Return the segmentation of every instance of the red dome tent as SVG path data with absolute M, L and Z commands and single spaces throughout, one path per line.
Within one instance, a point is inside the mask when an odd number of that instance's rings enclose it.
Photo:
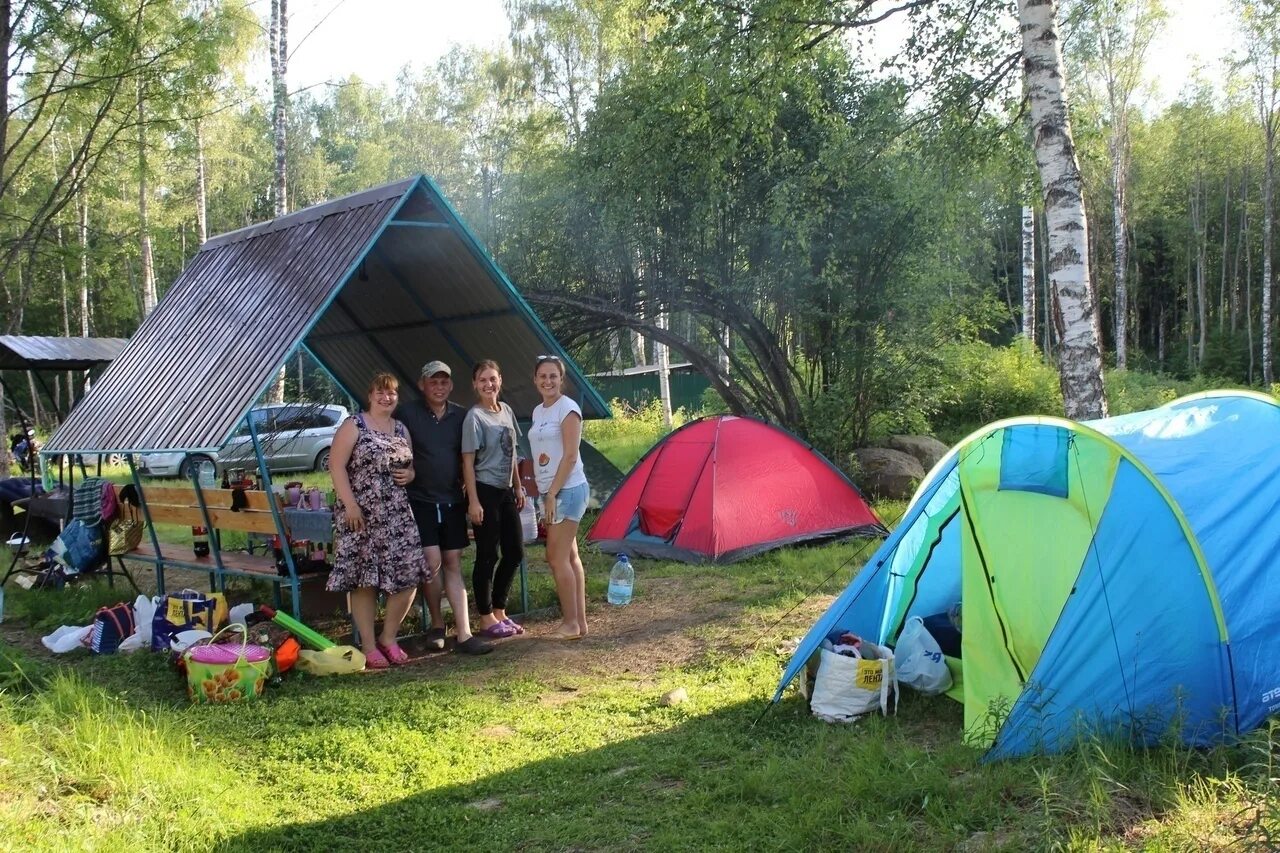
M 851 481 L 816 450 L 783 429 L 750 418 L 721 416 L 696 420 L 669 434 L 640 460 L 604 506 L 587 539 L 606 551 L 693 562 L 729 563 L 786 545 L 855 535 L 880 536 L 887 532 Z

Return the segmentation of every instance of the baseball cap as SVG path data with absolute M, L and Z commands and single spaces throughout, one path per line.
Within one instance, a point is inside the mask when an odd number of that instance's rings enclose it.
M 445 362 L 438 360 L 434 360 L 429 362 L 423 367 L 420 375 L 424 378 L 429 378 L 441 373 L 451 377 L 451 369 Z

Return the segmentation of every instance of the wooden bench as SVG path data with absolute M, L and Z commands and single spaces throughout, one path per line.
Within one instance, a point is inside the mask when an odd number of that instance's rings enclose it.
M 299 575 L 291 554 L 286 516 L 283 510 L 273 506 L 275 499 L 269 491 L 247 490 L 243 492 L 247 506 L 235 511 L 231 509 L 234 490 L 216 488 L 196 490 L 195 485 L 149 486 L 140 489 L 143 516 L 147 523 L 150 541 L 117 558 L 123 567 L 124 558 L 152 564 L 157 572 L 157 587 L 160 595 L 165 593 L 164 571 L 167 566 L 203 571 L 209 575 L 211 590 L 225 590 L 227 576 L 249 577 L 272 582 L 277 609 L 281 605 L 281 588 L 290 588 L 294 617 L 300 614 L 300 583 L 325 576 L 321 573 Z M 280 537 L 288 574 L 280 574 L 274 553 L 255 554 L 244 551 L 227 551 L 222 548 L 220 532 L 234 531 Z M 209 532 L 209 556 L 195 557 L 191 545 L 162 544 L 155 533 L 154 524 L 172 524 L 187 527 L 205 527 Z

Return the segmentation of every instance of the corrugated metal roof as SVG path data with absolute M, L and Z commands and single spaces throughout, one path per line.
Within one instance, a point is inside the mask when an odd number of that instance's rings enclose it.
M 109 362 L 118 357 L 128 343 L 127 339 L 113 338 L 27 336 L 0 336 L 0 369 L 25 370 L 86 370 L 101 364 Z
M 390 369 L 412 388 L 423 363 L 439 357 L 454 366 L 459 399 L 469 398 L 469 365 L 478 358 L 494 358 L 504 365 L 505 397 L 521 415 L 539 402 L 530 377 L 536 354 L 565 353 L 429 180 L 421 177 L 356 194 L 208 240 L 126 348 L 46 445 L 46 452 L 213 450 L 221 445 L 272 380 L 289 353 L 303 342 L 347 391 L 360 400 L 373 372 Z M 607 406 L 568 358 L 570 388 L 588 416 L 608 416 Z

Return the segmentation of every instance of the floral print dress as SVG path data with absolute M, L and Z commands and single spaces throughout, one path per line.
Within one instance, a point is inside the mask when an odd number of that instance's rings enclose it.
M 356 533 L 346 528 L 344 503 L 339 498 L 335 510 L 336 543 L 333 569 L 325 587 L 331 591 L 346 591 L 371 586 L 388 594 L 415 587 L 424 579 L 426 566 L 418 532 L 405 488 L 394 484 L 391 475 L 392 467 L 413 465 L 413 457 L 408 432 L 402 423 L 395 421 L 392 434 L 383 433 L 367 425 L 362 414 L 355 417 L 358 436 L 346 468 L 353 494 L 366 519 L 364 529 Z

